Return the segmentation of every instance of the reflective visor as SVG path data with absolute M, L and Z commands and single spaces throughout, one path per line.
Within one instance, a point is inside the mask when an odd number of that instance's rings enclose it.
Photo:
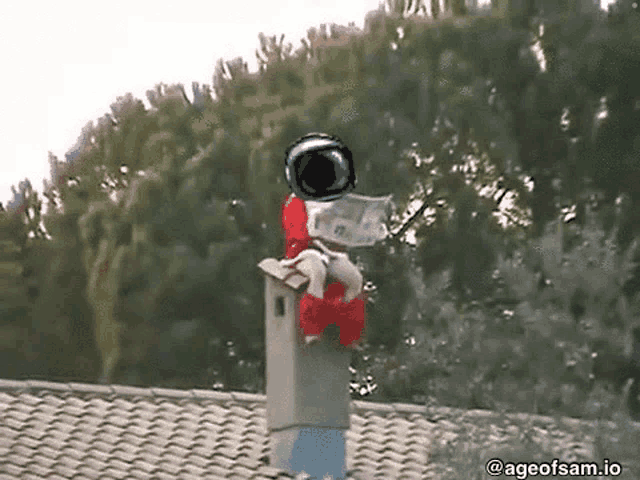
M 336 138 L 311 137 L 301 141 L 292 148 L 287 156 L 285 166 L 285 177 L 291 189 L 296 195 L 305 200 L 328 201 L 338 198 L 355 187 L 356 179 L 350 151 Z

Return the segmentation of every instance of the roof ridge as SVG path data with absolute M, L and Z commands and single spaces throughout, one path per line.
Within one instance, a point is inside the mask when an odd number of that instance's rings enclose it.
M 0 392 L 23 391 L 37 392 L 42 391 L 58 392 L 62 394 L 73 394 L 124 397 L 128 396 L 175 399 L 200 400 L 211 401 L 223 403 L 229 402 L 245 404 L 266 403 L 266 395 L 243 392 L 225 392 L 203 389 L 192 389 L 186 390 L 155 387 L 141 387 L 112 384 L 98 384 L 71 382 L 59 382 L 39 380 L 13 380 L 0 378 Z M 351 407 L 355 410 L 373 411 L 378 413 L 423 414 L 427 413 L 427 407 L 419 404 L 388 403 L 357 400 L 351 400 Z

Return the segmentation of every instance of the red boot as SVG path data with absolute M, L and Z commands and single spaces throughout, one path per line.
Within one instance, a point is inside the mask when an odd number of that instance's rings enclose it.
M 342 299 L 344 295 L 345 289 L 341 283 L 336 282 L 328 285 L 325 292 L 324 297 L 326 304 L 323 313 L 326 317 L 326 323 L 325 327 L 332 324 L 340 325 L 343 314 L 344 306 L 345 305 Z
M 324 299 L 321 299 L 307 293 L 301 298 L 299 308 L 299 326 L 304 335 L 321 335 L 326 327 L 327 326 L 326 303 Z
M 324 298 L 329 301 L 334 302 L 342 301 L 341 299 L 343 298 L 345 293 L 345 289 L 343 285 L 339 282 L 335 282 L 328 285 L 325 291 Z
M 348 303 L 342 303 L 341 313 L 339 322 L 340 330 L 340 343 L 344 346 L 350 346 L 361 338 L 365 325 L 365 301 L 362 297 L 357 297 Z

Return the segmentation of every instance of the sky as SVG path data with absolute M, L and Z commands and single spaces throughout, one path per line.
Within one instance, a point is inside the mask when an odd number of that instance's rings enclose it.
M 258 34 L 263 31 L 267 36 L 285 34 L 285 42 L 291 42 L 296 49 L 310 27 L 333 23 L 345 25 L 352 21 L 362 29 L 366 12 L 377 9 L 380 0 L 291 0 L 248 1 L 238 4 L 232 1 L 190 0 L 171 2 L 164 0 L 111 0 L 107 2 L 88 2 L 84 0 L 59 0 L 55 2 L 25 0 L 6 2 L 0 15 L 0 64 L 4 73 L 0 80 L 5 96 L 0 123 L 0 202 L 5 203 L 12 198 L 11 187 L 27 177 L 37 191 L 42 191 L 43 178 L 49 179 L 48 151 L 62 160 L 86 124 L 103 116 L 117 97 L 129 92 L 146 103 L 146 91 L 158 84 L 184 83 L 189 96 L 192 81 L 210 85 L 216 61 L 220 58 L 227 60 L 242 56 L 252 72 L 258 69 L 254 51 L 259 47 Z

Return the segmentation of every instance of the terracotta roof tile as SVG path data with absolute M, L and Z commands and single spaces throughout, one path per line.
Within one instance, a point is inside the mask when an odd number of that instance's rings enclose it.
M 226 393 L 204 390 L 179 391 L 166 389 L 28 381 L 0 381 L 0 480 L 19 478 L 59 478 L 83 480 L 129 479 L 134 480 L 193 479 L 283 480 L 293 478 L 284 472 L 266 465 L 263 460 L 269 453 L 265 396 L 245 393 Z M 427 410 L 420 406 L 352 401 L 351 427 L 347 434 L 347 466 L 358 480 L 381 478 L 392 480 L 425 478 L 428 438 L 431 427 Z

